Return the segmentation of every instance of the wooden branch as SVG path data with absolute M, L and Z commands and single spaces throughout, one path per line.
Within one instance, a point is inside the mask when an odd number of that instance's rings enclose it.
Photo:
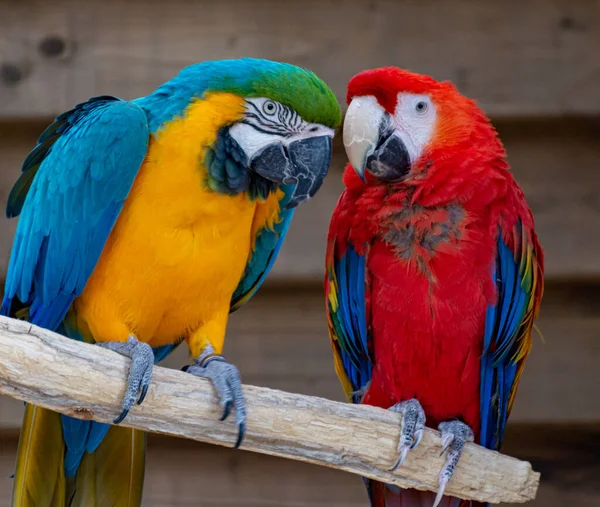
M 244 386 L 248 410 L 247 430 L 243 449 L 334 468 L 404 487 L 435 491 L 439 472 L 445 460 L 439 456 L 441 444 L 438 432 L 427 429 L 418 448 L 411 452 L 402 467 L 393 474 L 386 470 L 395 462 L 401 415 L 372 407 L 360 406 L 251 386 Z M 0 317 L 0 393 L 79 418 L 110 422 L 119 412 L 130 362 L 124 357 L 98 347 L 68 339 L 25 322 Z M 133 408 L 122 424 L 136 428 L 226 446 L 234 442 L 236 431 L 233 421 L 219 422 L 221 410 L 209 381 L 178 371 L 155 366 L 153 381 L 144 403 Z M 468 443 L 454 475 L 447 488 L 447 493 L 466 499 L 488 502 L 525 502 L 535 497 L 540 476 L 530 464 Z

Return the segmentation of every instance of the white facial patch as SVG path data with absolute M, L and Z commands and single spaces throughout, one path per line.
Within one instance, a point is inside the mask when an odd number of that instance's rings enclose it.
M 432 101 L 429 96 L 416 94 L 404 93 L 398 93 L 398 101 L 394 116 L 394 120 L 397 134 L 403 141 L 409 154 L 412 165 L 419 159 L 422 154 L 424 149 L 431 140 L 435 127 L 437 114 L 435 105 Z
M 249 160 L 271 143 L 278 141 L 285 146 L 296 140 L 324 136 L 334 137 L 334 130 L 325 126 L 306 122 L 291 108 L 267 98 L 247 98 L 246 103 L 246 112 L 244 118 L 229 128 L 230 136 L 241 146 Z

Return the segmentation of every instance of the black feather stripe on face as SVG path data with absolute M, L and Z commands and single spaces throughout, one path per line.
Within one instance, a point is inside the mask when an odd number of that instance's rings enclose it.
M 259 132 L 287 137 L 299 132 L 303 124 L 302 118 L 292 109 L 279 103 L 273 102 L 277 110 L 271 115 L 267 115 L 253 102 L 247 101 L 248 109 L 244 117 L 240 122 L 251 126 Z

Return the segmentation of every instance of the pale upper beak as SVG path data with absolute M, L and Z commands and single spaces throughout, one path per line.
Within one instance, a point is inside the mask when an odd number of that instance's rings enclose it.
M 393 116 L 383 109 L 373 96 L 354 97 L 350 104 L 344 122 L 343 142 L 350 162 L 354 169 L 361 179 L 365 182 L 365 171 L 380 180 L 390 182 L 406 177 L 411 168 L 411 158 L 401 132 L 396 128 Z
M 376 98 L 372 96 L 362 96 L 352 99 L 345 116 L 343 128 L 343 141 L 348 158 L 356 173 L 364 180 L 364 174 L 368 156 L 375 152 L 381 135 L 380 129 L 387 112 L 379 105 Z

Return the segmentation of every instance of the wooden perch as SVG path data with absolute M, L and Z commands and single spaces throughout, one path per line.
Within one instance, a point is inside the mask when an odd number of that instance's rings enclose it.
M 244 386 L 248 412 L 246 436 L 241 449 L 327 466 L 404 487 L 436 491 L 439 472 L 445 458 L 440 456 L 441 442 L 438 431 L 426 429 L 421 444 L 409 454 L 404 464 L 394 474 L 387 471 L 396 460 L 401 416 L 378 408 L 360 406 L 251 386 Z M 126 383 L 129 360 L 113 352 L 69 339 L 21 321 L 0 317 L 0 393 L 79 418 L 111 422 L 120 411 L 120 404 Z M 134 406 L 122 424 L 143 430 L 177 436 L 218 445 L 232 445 L 237 434 L 233 421 L 219 422 L 221 411 L 210 382 L 176 370 L 155 367 L 152 385 L 143 404 Z M 540 475 L 533 471 L 530 464 L 469 443 L 445 492 L 461 498 L 487 502 L 525 502 L 535 497 Z

